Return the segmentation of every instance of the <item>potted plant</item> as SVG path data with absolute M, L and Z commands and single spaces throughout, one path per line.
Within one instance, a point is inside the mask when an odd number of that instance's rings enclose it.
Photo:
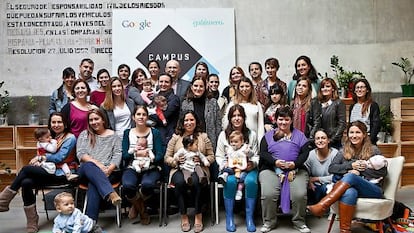
M 388 143 L 392 142 L 392 132 L 393 128 L 392 121 L 393 115 L 389 108 L 389 107 L 384 106 L 380 106 L 380 127 L 381 125 L 380 131 L 378 135 L 379 142 L 383 142 Z
M 6 126 L 7 124 L 7 113 L 8 113 L 11 101 L 10 100 L 9 93 L 7 90 L 3 89 L 4 90 L 0 91 L 0 126 Z M 6 81 L 1 81 L 0 84 L 0 90 L 2 89 L 5 82 Z
M 402 95 L 405 97 L 410 97 L 414 96 L 414 85 L 412 84 L 411 83 L 411 79 L 414 75 L 414 68 L 412 64 L 408 58 L 401 57 L 400 60 L 400 61 L 390 63 L 400 68 L 401 68 L 404 74 L 404 84 L 401 85 L 402 91 Z
M 353 85 L 354 81 L 361 78 L 365 78 L 365 77 L 362 72 L 356 71 L 345 71 L 343 67 L 339 65 L 339 60 L 338 56 L 334 55 L 333 55 L 330 60 L 330 66 L 333 70 L 335 73 L 335 77 L 337 81 L 338 85 L 339 90 L 340 89 L 342 98 L 352 98 L 352 95 L 351 90 L 353 89 Z
M 38 113 L 34 112 L 36 111 L 37 103 L 33 96 L 29 95 L 28 98 L 29 105 L 31 112 L 28 119 L 29 119 L 28 124 L 31 125 L 39 125 L 40 118 Z

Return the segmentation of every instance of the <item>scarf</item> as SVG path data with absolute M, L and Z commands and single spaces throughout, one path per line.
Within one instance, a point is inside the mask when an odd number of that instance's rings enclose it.
M 63 164 L 66 163 L 71 170 L 73 170 L 77 169 L 78 165 L 78 163 L 75 154 L 76 151 L 75 146 L 68 154 L 65 159 L 61 162 L 60 163 L 56 163 L 56 168 L 62 168 Z M 57 143 L 57 151 L 59 151 L 61 147 L 68 135 L 70 135 L 70 133 L 66 133 L 58 137 L 56 137 Z
M 268 145 L 268 152 L 271 153 L 274 159 L 279 159 L 289 161 L 295 161 L 299 155 L 301 147 L 289 139 L 281 139 L 277 141 L 274 141 L 273 136 L 276 131 L 277 130 L 273 130 L 269 133 L 265 134 L 265 138 Z M 281 191 L 281 197 L 280 201 L 281 207 L 283 213 L 290 213 L 290 185 L 288 179 L 288 174 L 289 170 L 283 170 L 285 177 L 282 184 Z

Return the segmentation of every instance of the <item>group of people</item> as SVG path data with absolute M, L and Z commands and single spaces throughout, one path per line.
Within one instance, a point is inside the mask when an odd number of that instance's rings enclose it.
M 150 224 L 150 219 L 146 211 L 145 201 L 154 194 L 154 188 L 164 175 L 168 177 L 169 186 L 173 188 L 181 217 L 181 228 L 184 233 L 193 229 L 195 233 L 203 231 L 202 204 L 205 199 L 204 190 L 210 182 L 220 181 L 224 186 L 223 195 L 226 214 L 226 230 L 230 232 L 236 231 L 233 212 L 235 205 L 244 199 L 247 232 L 256 232 L 254 213 L 259 194 L 262 206 L 262 222 L 261 232 L 269 232 L 277 226 L 277 212 L 292 213 L 293 227 L 302 233 L 311 232 L 305 221 L 307 209 L 316 216 L 322 216 L 333 202 L 340 201 L 340 232 L 349 232 L 357 197 L 382 197 L 381 182 L 386 173 L 386 166 L 369 166 L 370 157 L 382 154 L 375 145 L 379 126 L 379 106 L 372 98 L 371 88 L 366 78 L 355 81 L 352 92 L 354 104 L 351 106 L 347 120 L 345 105 L 339 97 L 336 82 L 330 78 L 320 79 L 308 56 L 300 56 L 295 62 L 296 72 L 288 85 L 278 77 L 279 61 L 275 58 L 269 58 L 264 63 L 267 77 L 262 80 L 263 66 L 258 62 L 252 62 L 248 68 L 251 78 L 247 77 L 240 66 L 231 67 L 228 84 L 220 94 L 219 89 L 220 80 L 217 74 L 210 74 L 206 62 L 197 62 L 193 79 L 189 82 L 180 78 L 180 63 L 175 60 L 168 61 L 162 74 L 158 61 L 149 61 L 146 71 L 139 67 L 131 73 L 130 67 L 125 64 L 118 66 L 118 77 L 111 77 L 107 69 L 100 69 L 93 78 L 94 62 L 90 59 L 83 59 L 79 66 L 79 77 L 75 78 L 75 71 L 69 67 L 63 70 L 62 85 L 51 94 L 49 110 L 50 116 L 48 125 L 52 138 L 56 140 L 56 150 L 37 155 L 18 174 L 14 182 L 0 193 L 0 212 L 8 211 L 10 202 L 21 188 L 27 223 L 27 232 L 37 232 L 39 228 L 34 189 L 49 184 L 59 184 L 68 182 L 67 167 L 76 175 L 77 182 L 87 185 L 87 199 L 86 217 L 90 218 L 85 232 L 97 232 L 101 230 L 97 225 L 100 203 L 104 200 L 118 206 L 124 197 L 130 204 L 128 217 L 132 219 L 140 216 L 141 224 Z M 67 219 L 70 214 L 76 213 L 72 199 L 62 194 L 65 201 L 57 200 L 56 205 L 61 220 L 54 223 L 63 233 L 62 219 Z M 195 211 L 194 221 L 190 221 L 187 211 L 188 204 L 193 204 Z M 55 169 L 53 173 L 41 166 L 42 162 L 55 163 Z M 122 183 L 122 198 L 112 188 L 114 183 Z M 62 201 L 71 206 L 68 210 L 60 211 Z

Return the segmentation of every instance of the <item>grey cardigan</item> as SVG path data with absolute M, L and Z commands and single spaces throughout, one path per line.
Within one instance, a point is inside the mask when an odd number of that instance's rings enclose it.
M 212 98 L 211 99 L 205 98 L 205 106 L 204 115 L 206 128 L 206 132 L 213 146 L 214 151 L 216 150 L 217 140 L 220 133 L 222 129 L 221 128 L 221 123 L 220 110 L 216 99 Z M 183 112 L 187 110 L 193 110 L 194 112 L 194 102 L 190 99 L 184 99 L 181 105 L 181 112 Z
M 100 107 L 101 110 L 106 113 L 106 115 L 109 121 L 109 125 L 112 130 L 115 130 L 115 118 L 113 110 L 105 110 L 104 108 Z M 133 113 L 135 106 L 135 104 L 133 100 L 128 98 L 126 98 L 126 103 L 131 113 L 131 117 L 134 113 Z M 131 121 L 131 127 L 129 128 L 135 127 L 135 123 L 132 119 Z

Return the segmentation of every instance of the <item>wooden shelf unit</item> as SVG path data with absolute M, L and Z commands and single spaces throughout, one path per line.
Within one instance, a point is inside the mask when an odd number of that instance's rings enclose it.
M 36 140 L 34 137 L 34 130 L 39 127 L 44 128 L 48 127 L 44 125 L 33 125 L 35 126 L 29 125 L 16 125 L 15 128 L 16 155 L 17 171 L 18 172 L 23 166 L 27 165 L 31 158 L 33 158 L 36 154 Z
M 17 170 L 16 157 L 15 142 L 14 138 L 15 138 L 14 126 L 2 126 L 0 129 L 0 161 L 5 164 L 5 167 L 11 168 L 11 174 L 8 174 L 4 168 L 0 168 L 0 189 L 2 190 L 7 185 L 11 184 L 15 177 Z
M 13 149 L 15 148 L 14 131 L 14 126 L 4 126 L 0 127 L 0 149 Z
M 11 184 L 17 174 L 23 166 L 27 165 L 31 158 L 33 158 L 36 154 L 36 141 L 34 138 L 34 130 L 39 127 L 48 127 L 44 125 L 36 125 L 32 126 L 22 125 L 17 125 L 15 126 L 8 126 L 0 127 L 0 161 L 4 163 L 8 167 L 11 169 L 11 174 L 9 174 L 4 170 L 0 168 L 0 186 L 1 190 L 7 185 Z
M 410 185 L 414 185 L 414 97 L 403 97 L 401 98 L 394 98 L 390 100 L 390 107 L 393 114 L 393 138 L 397 145 L 397 153 L 405 157 L 405 161 L 403 170 L 401 178 L 401 186 Z
M 16 149 L 36 149 L 36 140 L 34 137 L 34 130 L 37 128 L 42 127 L 46 127 L 41 125 L 36 126 L 16 125 L 15 128 L 15 132 L 16 136 L 15 141 L 16 139 Z

